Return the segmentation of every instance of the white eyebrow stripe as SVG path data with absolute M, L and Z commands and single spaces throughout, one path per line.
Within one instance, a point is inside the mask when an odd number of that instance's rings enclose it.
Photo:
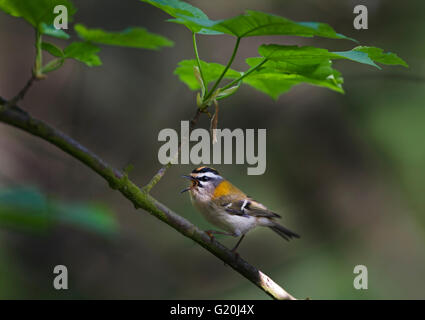
M 204 177 L 206 177 L 215 178 L 220 176 L 211 172 L 206 172 L 204 173 L 197 173 L 195 177 L 199 178 Z

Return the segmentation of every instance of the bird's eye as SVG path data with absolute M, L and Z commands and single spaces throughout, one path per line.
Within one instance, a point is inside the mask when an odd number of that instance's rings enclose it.
M 199 180 L 205 182 L 211 180 L 211 178 L 209 177 L 204 176 L 204 177 L 199 178 Z

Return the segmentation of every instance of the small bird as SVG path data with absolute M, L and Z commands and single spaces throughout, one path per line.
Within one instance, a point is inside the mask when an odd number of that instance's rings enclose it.
M 268 227 L 287 240 L 294 238 L 299 238 L 299 235 L 289 230 L 276 222 L 275 218 L 281 218 L 281 216 L 269 210 L 262 204 L 252 199 L 220 175 L 217 170 L 203 166 L 192 171 L 189 176 L 185 175 L 183 177 L 191 180 L 192 184 L 183 190 L 182 192 L 189 191 L 192 203 L 204 216 L 210 223 L 226 231 L 207 230 L 206 232 L 213 240 L 213 234 L 219 234 L 237 237 L 241 237 L 235 246 L 232 250 L 234 253 L 248 231 L 258 226 Z

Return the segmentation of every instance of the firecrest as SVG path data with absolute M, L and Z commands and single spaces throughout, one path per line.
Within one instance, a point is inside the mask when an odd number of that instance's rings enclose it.
M 240 238 L 232 251 L 235 251 L 248 231 L 258 226 L 268 227 L 274 231 L 286 240 L 293 238 L 299 238 L 299 235 L 289 230 L 275 221 L 281 216 L 269 210 L 262 204 L 252 199 L 220 175 L 216 169 L 203 166 L 193 170 L 189 176 L 185 175 L 183 177 L 191 180 L 191 185 L 182 191 L 182 193 L 188 191 L 193 205 L 199 210 L 210 223 L 226 231 L 209 230 L 205 232 L 213 239 L 213 234 L 220 234 L 232 236 Z

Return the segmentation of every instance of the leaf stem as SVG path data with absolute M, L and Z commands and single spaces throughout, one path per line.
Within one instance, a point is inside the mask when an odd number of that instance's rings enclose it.
M 36 43 L 35 41 L 36 55 L 34 69 L 33 73 L 37 79 L 41 79 L 43 78 L 42 67 L 42 38 L 40 30 L 37 27 L 36 32 Z
M 228 84 L 223 87 L 222 90 L 228 89 L 229 88 L 236 84 L 253 72 L 255 71 L 268 61 L 267 57 L 266 59 L 265 57 L 261 62 L 256 65 L 252 67 L 247 71 L 240 77 L 232 81 Z
M 238 50 L 241 38 L 239 36 L 236 41 L 235 46 L 233 50 L 232 55 L 224 70 L 223 71 L 213 86 L 209 94 L 205 96 L 204 101 L 204 102 L 207 101 L 214 92 L 223 78 L 233 62 L 235 58 L 237 51 Z
M 198 67 L 200 72 L 201 78 L 204 85 L 205 93 L 205 95 L 208 95 L 208 89 L 207 85 L 208 85 L 205 81 L 205 80 L 201 66 L 201 64 L 198 51 L 196 40 L 196 35 L 194 31 L 192 34 L 193 41 L 193 45 L 197 62 Z

